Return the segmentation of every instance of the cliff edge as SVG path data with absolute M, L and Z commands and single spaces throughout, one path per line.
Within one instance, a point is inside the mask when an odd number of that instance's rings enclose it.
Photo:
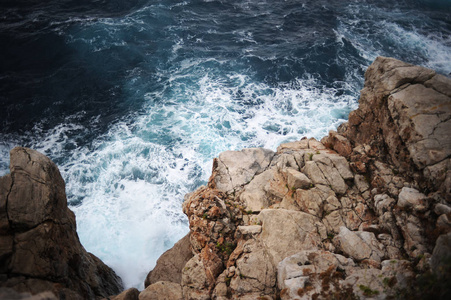
M 390 58 L 378 57 L 367 71 L 358 109 L 350 114 L 349 121 L 320 141 L 307 139 L 280 145 L 276 152 L 265 149 L 245 149 L 241 151 L 226 151 L 214 159 L 212 173 L 208 184 L 187 195 L 182 207 L 190 222 L 189 243 L 179 243 L 161 257 L 146 282 L 148 286 L 138 299 L 167 299 L 165 292 L 177 290 L 176 299 L 347 299 L 370 298 L 374 299 L 424 297 L 448 298 L 451 294 L 448 283 L 451 278 L 451 79 L 419 66 L 415 66 Z M 183 251 L 191 251 L 177 270 L 165 267 Z

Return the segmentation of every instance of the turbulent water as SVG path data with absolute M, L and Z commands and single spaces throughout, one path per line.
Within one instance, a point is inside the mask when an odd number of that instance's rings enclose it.
M 122 277 L 126 286 L 142 287 L 144 278 L 160 254 L 188 232 L 188 223 L 180 208 L 184 194 L 205 183 L 211 171 L 212 158 L 224 150 L 248 147 L 266 147 L 274 150 L 282 142 L 295 140 L 305 136 L 320 138 L 346 120 L 348 113 L 356 107 L 365 69 L 379 54 L 432 68 L 449 77 L 451 70 L 451 3 L 447 0 L 439 1 L 338 0 L 330 1 L 211 0 L 163 1 L 137 0 L 130 1 L 112 0 L 2 0 L 0 7 L 0 175 L 7 174 L 9 166 L 9 150 L 16 145 L 31 147 L 45 153 L 57 163 L 65 180 L 69 204 L 76 215 L 80 239 L 85 248 L 99 257 Z

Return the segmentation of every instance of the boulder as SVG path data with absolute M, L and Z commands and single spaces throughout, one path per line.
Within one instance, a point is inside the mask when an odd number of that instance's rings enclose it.
M 272 263 L 271 255 L 267 250 L 266 246 L 258 239 L 249 239 L 243 246 L 243 250 L 236 262 L 235 274 L 230 282 L 231 293 L 237 298 L 252 297 L 256 297 L 266 295 L 271 295 L 275 293 L 276 278 L 274 265 Z
M 2 218 L 0 234 L 0 258 L 2 262 L 0 278 L 0 287 L 10 287 L 21 292 L 29 292 L 33 294 L 50 291 L 62 298 L 79 299 L 87 299 L 100 298 L 119 293 L 122 288 L 121 280 L 112 270 L 93 255 L 87 252 L 80 243 L 76 230 L 75 216 L 67 206 L 67 201 L 65 193 L 65 184 L 56 166 L 50 159 L 36 151 L 26 148 L 18 147 L 11 150 L 10 173 L 0 179 L 0 214 Z
M 181 285 L 183 289 L 183 297 L 186 299 L 199 299 L 197 300 L 209 299 L 209 284 L 204 264 L 199 254 L 197 254 L 188 261 L 182 271 L 182 280 Z
M 334 242 L 338 248 L 342 250 L 346 254 L 357 261 L 361 261 L 367 259 L 373 260 L 377 262 L 381 262 L 382 257 L 384 257 L 383 247 L 377 240 L 374 233 L 361 231 L 357 232 L 353 232 L 343 226 L 341 227 L 338 235 L 334 237 Z
M 289 188 L 292 189 L 307 189 L 311 187 L 312 183 L 312 181 L 304 174 L 294 169 L 291 169 L 291 168 L 286 170 L 287 176 L 287 183 Z

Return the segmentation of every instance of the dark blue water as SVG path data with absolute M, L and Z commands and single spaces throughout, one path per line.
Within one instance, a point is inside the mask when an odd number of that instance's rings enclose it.
M 153 266 L 159 255 L 187 232 L 187 222 L 181 211 L 183 195 L 204 183 L 209 176 L 212 158 L 224 150 L 258 146 L 274 149 L 281 143 L 309 136 L 320 138 L 346 120 L 348 113 L 356 107 L 365 69 L 379 55 L 390 56 L 412 63 L 432 68 L 445 75 L 451 73 L 451 1 L 389 1 L 385 0 L 349 1 L 153 1 L 145 0 L 123 1 L 69 1 L 2 0 L 0 7 L 0 176 L 8 172 L 8 151 L 16 145 L 32 147 L 48 155 L 58 164 L 66 181 L 69 201 L 77 216 L 79 234 L 84 246 L 114 268 L 123 278 L 127 286 L 141 286 L 145 275 Z

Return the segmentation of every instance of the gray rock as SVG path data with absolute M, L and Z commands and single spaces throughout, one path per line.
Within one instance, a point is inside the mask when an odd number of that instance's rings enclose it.
M 442 119 L 451 113 L 451 98 L 430 88 L 427 88 L 423 85 L 418 84 L 411 85 L 400 91 L 391 95 L 388 99 L 388 107 L 400 130 L 400 136 L 407 144 L 414 163 L 421 169 L 425 167 L 439 162 L 451 154 L 451 120 Z M 451 85 L 451 78 L 448 83 Z
M 451 207 L 447 205 L 439 203 L 440 204 L 435 205 L 434 210 L 434 212 L 438 215 L 446 214 L 450 214 L 451 212 Z
M 260 225 L 250 225 L 246 226 L 238 226 L 238 231 L 243 235 L 249 235 L 253 236 L 257 235 L 261 232 L 262 228 Z
M 323 173 L 316 163 L 313 161 L 306 161 L 303 171 L 312 181 L 315 184 L 329 185 L 329 183 L 326 179 Z
M 203 262 L 200 258 L 199 254 L 197 254 L 188 261 L 182 271 L 182 282 L 181 282 L 183 297 L 186 299 L 209 299 L 209 291 L 205 289 L 208 287 L 207 276 Z
M 317 249 L 323 239 L 327 237 L 326 230 L 323 224 L 320 223 L 318 218 L 302 212 L 279 209 L 265 209 L 257 216 L 262 223 L 262 231 L 260 235 L 260 239 L 270 255 L 272 263 L 275 267 L 284 258 L 302 250 L 308 250 Z
M 264 245 L 258 240 L 247 240 L 243 247 L 244 250 L 242 255 L 237 259 L 236 264 L 235 276 L 231 279 L 230 286 L 234 295 L 240 299 L 247 295 L 249 297 L 254 294 L 262 294 L 266 295 L 274 293 L 276 281 L 275 268 L 271 262 L 271 256 Z
M 326 179 L 328 183 L 331 187 L 337 194 L 342 195 L 346 192 L 347 186 L 339 171 L 335 167 L 329 157 L 323 154 L 318 155 L 314 155 L 313 159 L 317 164 L 317 165 Z
M 451 255 L 451 231 L 449 233 L 442 235 L 437 239 L 436 244 L 434 248 L 430 262 L 431 268 L 434 273 L 440 278 L 446 276 L 444 275 L 450 276 L 449 272 Z
M 218 190 L 225 192 L 230 192 L 250 182 L 252 178 L 265 170 L 269 165 L 274 155 L 273 151 L 267 149 L 257 148 L 250 148 L 248 149 L 244 149 L 240 151 L 226 151 L 220 154 L 216 161 L 213 172 L 216 172 L 216 176 L 214 177 L 214 181 Z
M 240 197 L 246 208 L 246 210 L 250 210 L 254 212 L 258 212 L 265 208 L 269 208 L 271 201 L 268 196 L 268 191 L 270 190 L 270 186 L 271 182 L 276 175 L 277 169 L 275 168 L 271 168 L 254 177 L 254 179 L 247 185 L 245 187 Z
M 426 196 L 422 193 L 415 189 L 406 187 L 403 187 L 401 191 L 398 196 L 398 200 L 397 204 L 399 207 L 406 208 L 412 208 L 418 211 L 422 211 L 426 209 L 425 205 L 426 203 Z
M 309 251 L 301 251 L 293 255 L 286 258 L 279 263 L 278 268 L 278 285 L 279 289 L 284 291 L 281 295 L 281 299 L 312 299 L 313 294 L 321 294 L 322 290 L 335 291 L 339 281 L 329 277 L 338 269 L 343 270 L 348 269 L 350 272 L 355 263 L 351 259 L 347 259 L 343 256 L 326 251 L 318 250 L 311 250 Z
M 334 242 L 341 250 L 352 258 L 358 261 L 361 261 L 365 259 L 371 259 L 379 263 L 384 255 L 382 250 L 383 246 L 378 242 L 373 232 L 353 232 L 345 227 L 341 227 L 338 235 L 334 237 Z
M 335 167 L 338 171 L 342 178 L 346 180 L 350 180 L 354 178 L 354 175 L 350 169 L 349 163 L 347 161 L 344 157 L 337 155 L 332 155 L 332 154 L 328 156 L 329 158 L 333 163 Z
M 312 183 L 310 179 L 307 176 L 300 172 L 290 168 L 286 170 L 288 187 L 291 189 L 306 189 L 311 187 Z

